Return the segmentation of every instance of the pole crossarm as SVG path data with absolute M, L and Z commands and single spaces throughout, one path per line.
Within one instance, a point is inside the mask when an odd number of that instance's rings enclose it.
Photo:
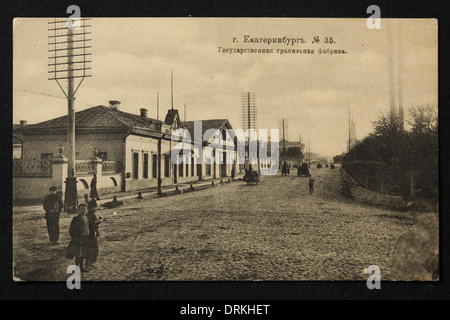
M 91 60 L 88 60 L 84 61 L 75 61 L 71 62 L 74 64 L 83 63 L 88 63 L 92 62 Z M 63 63 L 58 63 L 48 64 L 48 66 L 62 65 L 66 65 L 67 63 L 65 62 L 61 62 Z
M 83 39 L 79 40 L 65 41 L 54 42 L 52 43 L 48 43 L 48 45 L 52 45 L 67 44 L 71 43 L 84 42 L 90 41 L 93 39 Z M 77 48 L 72 48 L 75 49 Z
M 63 72 L 74 71 L 90 70 L 93 68 L 89 67 L 86 67 L 88 68 L 81 68 L 62 70 L 51 70 L 47 72 L 49 73 Z
M 66 30 L 69 28 L 65 27 L 60 27 L 62 28 L 58 28 L 48 29 L 48 31 L 55 31 L 62 30 Z M 83 27 L 91 27 L 91 25 L 86 25 Z
M 90 77 L 93 75 L 82 75 L 78 76 L 65 77 L 49 78 L 49 80 L 59 80 L 70 79 L 79 78 Z
M 67 37 L 67 34 L 59 34 L 55 35 L 49 35 L 48 38 L 52 38 Z M 82 33 L 74 33 L 71 35 L 75 36 L 82 35 L 93 34 L 90 32 L 84 32 Z

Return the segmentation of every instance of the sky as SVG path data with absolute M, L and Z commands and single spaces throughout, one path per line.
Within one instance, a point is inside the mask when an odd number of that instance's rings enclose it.
M 381 29 L 368 29 L 366 19 L 219 18 L 93 18 L 91 22 L 92 40 L 92 77 L 85 79 L 76 93 L 75 112 L 99 105 L 108 105 L 108 100 L 118 100 L 122 111 L 138 114 L 141 108 L 148 108 L 148 117 L 157 118 L 157 92 L 159 92 L 160 119 L 164 117 L 171 104 L 171 71 L 173 75 L 173 104 L 184 121 L 184 106 L 186 106 L 186 120 L 228 119 L 234 129 L 242 128 L 241 93 L 252 92 L 256 97 L 258 129 L 281 129 L 282 118 L 286 118 L 286 138 L 295 142 L 301 138 L 306 145 L 311 144 L 311 152 L 330 157 L 346 152 L 348 137 L 348 113 L 349 107 L 355 122 L 358 140 L 372 132 L 373 123 L 381 114 L 389 112 L 388 29 L 392 31 L 394 88 L 397 96 L 399 76 L 399 48 L 402 49 L 402 90 L 405 110 L 414 105 L 438 105 L 438 59 L 437 20 L 427 19 L 403 20 L 381 20 Z M 67 114 L 67 100 L 56 82 L 48 79 L 48 19 L 38 18 L 14 19 L 13 38 L 13 123 L 25 120 L 30 124 L 37 123 Z M 303 38 L 306 43 L 255 43 L 261 39 Z M 221 49 L 273 49 L 273 53 L 257 53 L 231 54 Z M 314 54 L 279 54 L 276 49 L 314 50 Z M 319 49 L 345 50 L 345 54 L 319 54 Z M 325 37 L 333 38 L 333 44 L 325 43 Z M 319 37 L 320 43 L 313 43 L 314 37 Z

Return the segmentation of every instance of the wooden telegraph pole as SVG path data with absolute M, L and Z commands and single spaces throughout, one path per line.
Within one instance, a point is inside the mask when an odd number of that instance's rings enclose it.
M 55 18 L 48 23 L 48 31 L 49 57 L 48 68 L 49 80 L 55 80 L 66 97 L 68 101 L 67 138 L 68 172 L 67 172 L 64 208 L 66 212 L 75 212 L 78 206 L 78 202 L 75 171 L 75 112 L 74 105 L 75 95 L 78 89 L 85 78 L 91 76 L 90 71 L 91 56 L 90 49 L 90 19 L 86 18 L 78 18 L 60 19 Z M 61 83 L 63 81 L 67 81 L 67 90 L 64 89 Z M 77 78 L 79 81 L 75 88 L 75 81 Z M 71 23 L 68 19 L 72 19 Z

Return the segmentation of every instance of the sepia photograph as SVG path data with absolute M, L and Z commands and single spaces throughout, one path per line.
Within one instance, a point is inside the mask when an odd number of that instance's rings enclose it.
M 82 282 L 263 281 L 356 281 L 377 287 L 381 281 L 435 282 L 440 281 L 439 206 L 438 20 L 434 19 L 315 18 L 85 18 L 75 5 L 69 18 L 15 18 L 13 22 L 12 191 L 12 279 L 16 282 L 69 282 L 80 277 Z

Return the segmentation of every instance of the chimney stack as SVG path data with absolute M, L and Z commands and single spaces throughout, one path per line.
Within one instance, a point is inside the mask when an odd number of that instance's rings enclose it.
M 119 110 L 119 106 L 121 102 L 119 101 L 111 100 L 110 102 L 109 100 L 110 108 L 110 109 L 117 110 Z
M 144 108 L 141 108 L 140 111 L 140 116 L 143 118 L 147 118 L 147 112 L 148 110 Z
M 23 128 L 26 126 L 27 122 L 28 121 L 22 120 L 20 120 L 20 127 Z

